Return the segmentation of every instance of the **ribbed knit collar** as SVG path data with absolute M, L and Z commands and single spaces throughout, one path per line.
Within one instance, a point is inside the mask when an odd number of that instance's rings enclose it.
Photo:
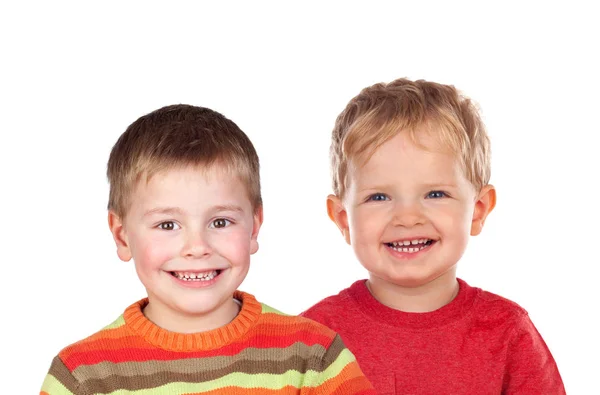
M 351 297 L 361 310 L 365 314 L 369 316 L 374 320 L 395 327 L 404 327 L 408 329 L 427 329 L 446 325 L 463 317 L 471 310 L 478 289 L 470 286 L 463 280 L 457 278 L 459 285 L 459 291 L 455 298 L 448 304 L 434 311 L 423 313 L 409 313 L 393 309 L 384 305 L 375 299 L 367 287 L 366 280 L 360 280 L 354 283 L 348 290 Z
M 233 321 L 222 327 L 208 331 L 188 334 L 172 332 L 161 328 L 153 323 L 143 315 L 143 310 L 149 300 L 145 298 L 133 304 L 126 309 L 123 315 L 126 325 L 135 333 L 143 338 L 148 342 L 160 348 L 172 351 L 187 351 L 210 350 L 224 346 L 241 337 L 257 322 L 261 315 L 262 305 L 251 295 L 237 290 L 233 297 L 241 301 L 241 307 L 240 311 Z

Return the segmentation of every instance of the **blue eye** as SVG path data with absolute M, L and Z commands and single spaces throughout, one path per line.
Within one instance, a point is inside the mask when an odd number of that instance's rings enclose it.
M 432 191 L 427 194 L 427 198 L 432 199 L 436 199 L 443 198 L 448 196 L 445 192 L 441 191 Z
M 161 223 L 157 225 L 159 229 L 169 231 L 179 229 L 179 225 L 172 221 L 166 221 Z
M 374 194 L 369 196 L 367 200 L 370 201 L 384 201 L 388 200 L 388 198 L 385 194 L 381 193 L 376 193 Z

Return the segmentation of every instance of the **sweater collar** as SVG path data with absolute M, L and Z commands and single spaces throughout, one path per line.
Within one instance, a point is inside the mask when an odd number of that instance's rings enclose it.
M 475 299 L 476 289 L 470 286 L 463 280 L 457 279 L 459 286 L 459 291 L 455 298 L 448 304 L 432 312 L 420 313 L 409 313 L 393 309 L 380 303 L 370 292 L 366 284 L 366 280 L 360 280 L 354 283 L 349 289 L 349 294 L 362 311 L 365 314 L 374 320 L 391 326 L 418 329 L 427 329 L 441 326 L 462 318 L 471 308 Z
M 128 307 L 123 314 L 125 325 L 137 335 L 153 345 L 171 351 L 191 351 L 216 349 L 228 344 L 240 338 L 254 326 L 260 317 L 262 310 L 262 306 L 252 295 L 237 290 L 233 297 L 241 302 L 241 309 L 237 316 L 225 326 L 204 332 L 186 334 L 173 332 L 160 328 L 144 316 L 143 309 L 148 303 L 148 299 L 144 298 Z

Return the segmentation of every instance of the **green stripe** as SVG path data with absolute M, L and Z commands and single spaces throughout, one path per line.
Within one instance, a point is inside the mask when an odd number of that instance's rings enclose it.
M 171 383 L 163 386 L 136 391 L 126 390 L 118 390 L 110 393 L 110 395 L 123 395 L 127 394 L 144 395 L 148 395 L 152 394 L 159 395 L 169 395 L 185 393 L 207 392 L 213 390 L 227 387 L 250 388 L 279 389 L 289 386 L 294 386 L 300 388 L 303 375 L 295 371 L 289 371 L 281 375 L 264 374 L 252 375 L 241 373 L 233 373 L 216 380 L 200 383 Z
M 307 371 L 304 377 L 303 386 L 306 387 L 318 387 L 328 380 L 338 376 L 340 373 L 346 366 L 355 361 L 355 356 L 347 349 L 343 349 L 335 361 L 324 370 L 321 372 L 311 371 Z
M 102 330 L 114 329 L 119 327 L 125 324 L 125 321 L 123 316 L 122 315 L 118 318 L 112 323 L 103 328 Z
M 355 360 L 351 352 L 345 349 L 336 360 L 324 372 L 309 371 L 304 374 L 291 370 L 279 375 L 267 374 L 257 374 L 233 373 L 216 380 L 202 383 L 171 383 L 163 386 L 136 391 L 126 390 L 118 390 L 110 393 L 110 395 L 124 395 L 128 394 L 141 395 L 169 395 L 196 392 L 206 392 L 226 387 L 235 387 L 247 389 L 252 388 L 260 388 L 278 390 L 288 386 L 292 386 L 299 388 L 318 387 L 328 380 L 336 377 L 347 365 Z
M 262 314 L 271 313 L 284 316 L 288 316 L 288 315 L 265 304 L 261 304 L 262 308 Z
M 48 374 L 45 379 L 42 385 L 41 391 L 44 391 L 52 395 L 74 395 L 74 393 L 70 391 L 60 382 L 52 375 Z
M 80 383 L 76 380 L 72 374 L 61 359 L 57 355 L 53 360 L 49 370 L 48 375 L 50 375 L 66 389 L 71 392 L 76 392 L 80 385 Z

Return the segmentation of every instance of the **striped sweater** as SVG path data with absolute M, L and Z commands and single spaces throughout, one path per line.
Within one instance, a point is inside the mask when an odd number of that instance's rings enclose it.
M 225 326 L 208 332 L 188 334 L 170 332 L 155 325 L 144 316 L 142 311 L 148 301 L 144 299 L 132 305 L 114 322 L 97 333 L 62 350 L 54 359 L 42 387 L 40 395 L 77 394 L 241 394 L 376 394 L 359 368 L 355 359 L 336 333 L 321 325 L 301 317 L 287 316 L 257 301 L 252 295 L 237 291 L 235 297 L 243 303 L 240 312 L 234 320 Z

